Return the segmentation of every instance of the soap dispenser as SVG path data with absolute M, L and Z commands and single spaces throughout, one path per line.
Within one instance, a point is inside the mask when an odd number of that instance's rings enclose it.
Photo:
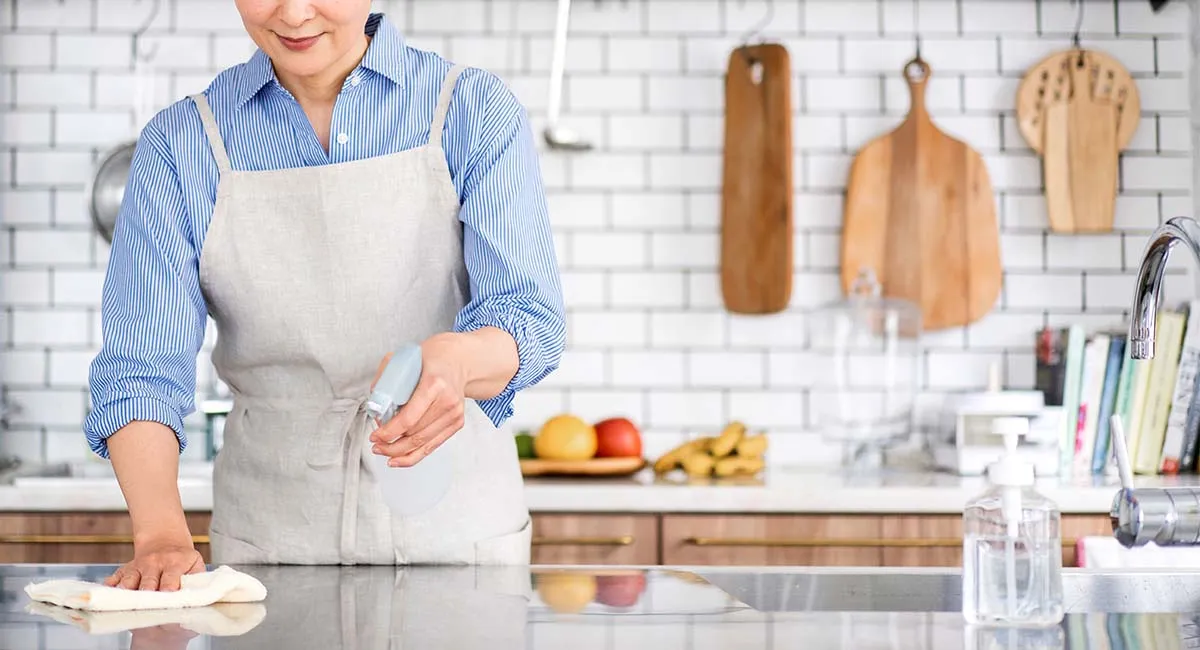
M 987 468 L 988 487 L 982 494 L 966 503 L 963 516 L 963 615 L 969 624 L 1039 627 L 1057 625 L 1062 621 L 1064 613 L 1062 601 L 1061 516 L 1057 505 L 1034 489 L 1034 466 L 1017 454 L 1018 439 L 1029 432 L 1029 420 L 1022 417 L 1000 417 L 993 420 L 991 432 L 1004 437 L 1005 453 Z

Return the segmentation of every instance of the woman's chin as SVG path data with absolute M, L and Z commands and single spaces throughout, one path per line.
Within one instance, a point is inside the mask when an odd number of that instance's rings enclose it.
M 270 53 L 270 57 L 277 72 L 294 77 L 304 77 L 316 75 L 332 66 L 336 58 L 326 53 L 317 50 L 319 46 L 305 52 L 294 52 L 282 47 Z

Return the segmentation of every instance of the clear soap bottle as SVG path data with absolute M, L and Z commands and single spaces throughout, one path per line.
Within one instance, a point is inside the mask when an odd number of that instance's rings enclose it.
M 964 536 L 963 563 L 963 615 L 969 624 L 985 626 L 1051 626 L 1060 624 L 1064 614 L 1062 599 L 1061 516 L 1057 505 L 1034 489 L 1035 477 L 1033 464 L 1021 459 L 1017 452 L 1018 437 L 1029 432 L 1029 420 L 1021 417 L 1003 417 L 994 419 L 992 433 L 1004 437 L 1005 454 L 987 468 L 989 488 L 966 504 L 963 517 Z
M 371 467 L 382 492 L 382 498 L 393 513 L 399 516 L 417 515 L 437 505 L 448 491 L 453 477 L 454 455 L 458 436 L 451 437 L 427 456 L 411 467 L 392 467 L 387 465 L 388 457 L 370 453 Z M 365 407 L 367 413 L 381 423 L 387 423 L 411 397 L 419 380 L 422 369 L 421 347 L 411 343 L 396 350 L 378 379 Z

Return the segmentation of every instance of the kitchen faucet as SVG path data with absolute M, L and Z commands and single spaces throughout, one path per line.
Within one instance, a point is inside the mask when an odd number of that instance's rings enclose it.
M 1200 545 L 1200 487 L 1135 488 L 1124 485 L 1114 498 L 1110 515 L 1115 538 L 1125 547 L 1141 546 L 1151 542 L 1161 546 L 1180 545 Z M 1190 218 L 1174 217 L 1158 227 L 1144 250 L 1137 277 L 1129 331 L 1129 350 L 1132 359 L 1151 359 L 1155 353 L 1156 315 L 1161 302 L 1162 283 L 1169 252 L 1179 243 L 1183 243 L 1200 266 L 1200 224 Z

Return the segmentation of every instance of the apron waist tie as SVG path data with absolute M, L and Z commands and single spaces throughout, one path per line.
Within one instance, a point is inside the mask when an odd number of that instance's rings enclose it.
M 357 540 L 360 485 L 362 466 L 365 461 L 365 456 L 370 418 L 365 409 L 367 399 L 337 399 L 330 408 L 334 413 L 347 412 L 346 423 L 341 427 L 343 446 L 343 483 L 341 511 L 340 544 L 340 556 L 343 564 L 357 564 Z
M 331 435 L 330 429 L 340 440 L 343 482 L 339 544 L 339 554 L 342 564 L 357 564 L 357 545 L 358 513 L 362 465 L 369 461 L 367 440 L 372 422 L 366 411 L 367 396 L 357 398 L 342 397 L 330 399 L 321 405 L 322 415 L 318 420 L 326 425 L 317 428 L 317 435 Z M 294 408 L 298 402 L 305 401 L 295 397 L 251 396 L 236 394 L 234 398 L 235 406 L 263 406 L 269 408 Z M 313 405 L 310 400 L 306 405 Z
M 362 466 L 366 461 L 364 455 L 370 435 L 371 417 L 366 411 L 367 397 L 336 397 L 322 404 L 323 414 L 318 421 L 333 424 L 342 419 L 341 425 L 333 429 L 341 443 L 342 455 L 342 521 L 338 551 L 343 564 L 357 564 L 359 519 L 359 489 L 362 473 Z M 275 409 L 293 408 L 302 400 L 295 397 L 275 397 L 234 395 L 234 404 L 244 407 L 255 405 Z M 315 427 L 321 430 L 316 435 L 330 435 L 329 431 L 323 427 Z

